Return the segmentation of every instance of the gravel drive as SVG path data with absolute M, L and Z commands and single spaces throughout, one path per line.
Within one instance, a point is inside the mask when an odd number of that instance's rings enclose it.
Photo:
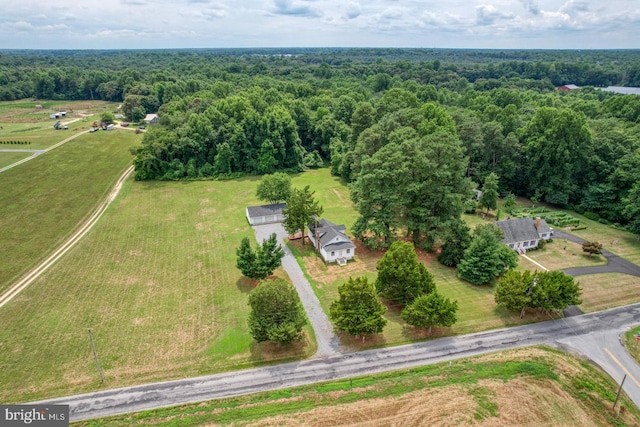
M 316 354 L 312 357 L 317 358 L 332 356 L 341 352 L 340 341 L 335 333 L 332 325 L 327 316 L 322 309 L 321 305 L 310 284 L 304 275 L 299 265 L 287 246 L 282 244 L 285 255 L 282 260 L 282 265 L 291 279 L 298 292 L 303 306 L 314 331 L 318 347 Z M 257 225 L 253 227 L 255 231 L 257 242 L 261 242 L 269 237 L 272 233 L 276 233 L 279 242 L 283 242 L 283 240 L 288 238 L 288 234 L 280 223 Z

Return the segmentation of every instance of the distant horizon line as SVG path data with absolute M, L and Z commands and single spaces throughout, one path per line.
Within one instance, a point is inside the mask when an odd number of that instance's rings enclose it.
M 590 51 L 640 51 L 640 48 L 489 48 L 485 47 L 481 48 L 463 47 L 411 47 L 355 46 L 295 46 L 273 47 L 257 47 L 161 47 L 139 48 L 61 48 L 40 48 L 36 47 L 26 48 L 6 48 L 0 47 L 0 51 L 162 51 L 197 50 L 203 51 L 208 50 L 320 50 L 324 49 L 345 50 L 455 50 L 478 51 Z

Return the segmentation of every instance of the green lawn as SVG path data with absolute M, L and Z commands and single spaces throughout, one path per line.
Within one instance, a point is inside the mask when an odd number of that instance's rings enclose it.
M 61 261 L 0 311 L 0 384 L 0 401 L 19 401 L 203 374 L 307 357 L 315 351 L 315 343 L 308 340 L 288 348 L 253 343 L 247 327 L 248 295 L 256 284 L 242 277 L 235 267 L 235 249 L 243 237 L 255 235 L 245 219 L 245 206 L 255 204 L 256 177 L 230 181 L 174 182 L 127 182 L 121 194 L 94 229 Z M 86 330 L 91 327 L 106 378 L 105 385 L 99 385 Z M 286 274 L 281 270 L 275 273 L 286 279 Z
M 605 257 L 601 255 L 594 255 L 591 257 L 582 250 L 582 245 L 561 239 L 554 239 L 551 243 L 547 243 L 543 249 L 531 250 L 525 254 L 550 270 L 557 270 L 574 267 L 578 267 L 606 265 L 607 261 Z
M 509 313 L 497 307 L 493 297 L 493 287 L 473 286 L 459 279 L 454 269 L 446 267 L 438 263 L 434 255 L 420 252 L 420 258 L 434 276 L 439 291 L 447 297 L 457 300 L 459 305 L 458 322 L 451 328 L 434 328 L 432 336 L 468 333 L 522 323 L 517 313 Z M 330 304 L 338 297 L 337 287 L 351 276 L 355 277 L 364 275 L 374 282 L 376 277 L 376 264 L 382 253 L 368 250 L 357 242 L 356 257 L 345 266 L 333 264 L 328 265 L 316 256 L 310 245 L 302 246 L 300 240 L 289 244 L 303 266 L 326 313 L 328 313 Z M 310 185 L 312 190 L 316 190 L 316 196 L 325 207 L 324 217 L 338 224 L 343 223 L 347 224 L 347 233 L 357 217 L 357 212 L 350 201 L 348 188 L 338 179 L 330 175 L 327 168 L 302 174 L 293 180 L 294 186 Z M 368 337 L 364 344 L 345 334 L 341 335 L 343 343 L 355 349 L 384 345 L 393 345 L 428 338 L 427 332 L 409 327 L 400 317 L 401 307 L 389 304 L 386 316 L 388 323 L 381 335 Z M 529 313 L 524 322 L 540 319 Z M 478 223 L 483 220 L 478 216 Z
M 24 152 L 0 152 L 0 168 L 6 167 L 23 159 L 32 156 L 32 153 Z
M 131 164 L 132 158 L 128 148 L 140 142 L 141 136 L 132 132 L 116 131 L 112 133 L 86 134 L 32 160 L 0 174 L 0 221 L 3 225 L 3 232 L 0 238 L 4 261 L 0 263 L 0 293 L 6 289 L 67 237 L 72 231 L 106 195 L 122 172 Z
M 583 302 L 579 307 L 586 312 L 593 312 L 635 303 L 640 302 L 640 278 L 634 276 L 618 273 L 605 273 L 600 274 L 580 276 L 575 279 L 580 285 L 583 291 L 581 298 Z

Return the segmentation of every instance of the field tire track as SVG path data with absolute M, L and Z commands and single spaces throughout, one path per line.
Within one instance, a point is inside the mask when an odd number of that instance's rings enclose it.
M 117 196 L 127 178 L 130 176 L 134 169 L 134 167 L 130 165 L 120 177 L 105 199 L 100 204 L 89 218 L 57 249 L 48 257 L 0 296 L 0 308 L 9 302 L 32 283 L 62 257 L 91 230 Z

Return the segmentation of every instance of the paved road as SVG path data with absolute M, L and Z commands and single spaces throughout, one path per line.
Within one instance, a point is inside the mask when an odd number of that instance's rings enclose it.
M 608 261 L 607 265 L 569 268 L 562 270 L 562 271 L 571 276 L 575 277 L 583 275 L 606 273 L 622 273 L 640 277 L 640 267 L 606 250 L 602 250 L 602 254 Z M 582 244 L 585 240 L 581 238 L 565 232 L 557 230 L 554 230 L 554 239 L 565 239 L 580 244 Z
M 524 346 L 544 344 L 556 345 L 573 352 L 588 355 L 616 380 L 620 380 L 626 371 L 632 375 L 624 384 L 624 389 L 636 404 L 640 406 L 640 368 L 628 358 L 618 336 L 631 326 L 640 323 L 640 303 L 631 306 L 563 319 L 461 336 L 450 337 L 409 345 L 342 354 L 272 366 L 175 381 L 136 386 L 38 402 L 45 404 L 70 404 L 71 421 L 94 418 L 263 391 L 278 389 L 330 380 L 412 367 Z
M 295 258 L 286 245 L 282 245 L 285 255 L 282 261 L 282 265 L 291 279 L 299 295 L 304 308 L 314 331 L 318 347 L 317 351 L 314 357 L 324 357 L 336 354 L 341 351 L 339 339 L 335 333 L 332 325 L 322 308 L 310 284 L 303 273 Z M 288 234 L 280 223 L 253 226 L 257 241 L 261 242 L 269 237 L 272 233 L 276 233 L 277 237 L 280 242 L 288 238 Z

